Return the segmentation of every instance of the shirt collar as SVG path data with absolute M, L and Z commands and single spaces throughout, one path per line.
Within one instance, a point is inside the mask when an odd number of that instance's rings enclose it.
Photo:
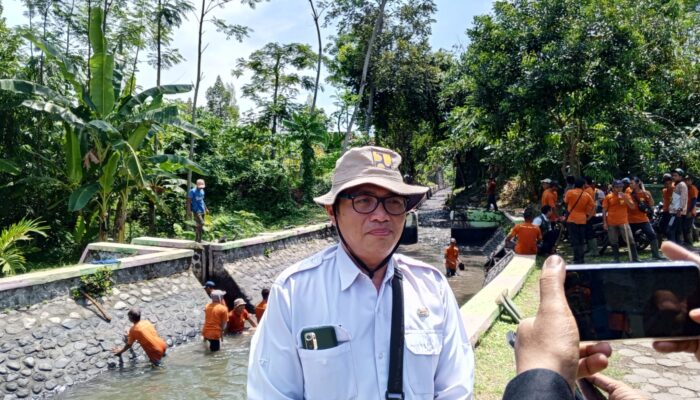
M 337 264 L 340 277 L 341 291 L 343 291 L 350 287 L 362 272 L 360 269 L 345 251 L 344 247 L 338 243 L 336 257 L 336 264 Z M 393 277 L 394 271 L 394 257 L 392 256 L 388 263 L 389 264 L 382 284 L 384 284 Z

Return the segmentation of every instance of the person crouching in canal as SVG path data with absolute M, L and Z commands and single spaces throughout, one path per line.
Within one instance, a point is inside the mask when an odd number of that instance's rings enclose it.
M 219 351 L 221 342 L 223 338 L 224 331 L 226 327 L 228 319 L 228 309 L 224 301 L 224 296 L 226 292 L 219 290 L 215 290 L 210 293 L 211 301 L 205 308 L 205 321 L 202 330 L 202 335 L 205 340 L 209 341 L 209 347 L 212 352 Z
M 153 366 L 160 366 L 162 358 L 166 355 L 167 344 L 157 333 L 156 329 L 150 321 L 146 320 L 141 321 L 141 311 L 137 308 L 133 308 L 128 311 L 128 316 L 129 320 L 133 325 L 127 334 L 125 346 L 121 349 L 117 347 L 112 350 L 115 356 L 121 356 L 121 354 L 130 349 L 135 342 L 139 343 L 145 352 Z
M 277 277 L 270 289 L 269 301 L 264 319 L 252 338 L 248 370 L 247 395 L 249 400 L 298 399 L 393 399 L 406 398 L 473 399 L 474 354 L 454 295 L 444 275 L 438 268 L 396 253 L 408 213 L 423 200 L 429 188 L 404 183 L 399 167 L 402 157 L 390 149 L 367 146 L 348 150 L 337 162 L 330 192 L 313 200 L 324 207 L 337 233 L 339 242 L 289 267 Z
M 242 298 L 238 298 L 234 300 L 234 308 L 230 312 L 228 318 L 228 324 L 227 329 L 229 333 L 237 334 L 242 333 L 245 329 L 245 322 L 248 321 L 250 325 L 254 328 L 258 325 L 256 323 L 245 308 L 246 304 Z
M 445 261 L 446 275 L 448 278 L 456 275 L 457 266 L 459 262 L 459 249 L 456 242 L 456 238 L 451 238 L 449 246 L 445 250 L 444 255 Z

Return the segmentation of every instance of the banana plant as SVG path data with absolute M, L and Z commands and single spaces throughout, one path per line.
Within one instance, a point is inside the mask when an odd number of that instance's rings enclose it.
M 130 192 L 134 189 L 145 190 L 149 197 L 156 196 L 143 174 L 143 162 L 159 165 L 160 161 L 178 165 L 182 168 L 204 172 L 196 163 L 182 157 L 148 158 L 140 152 L 143 145 L 162 126 L 171 125 L 197 137 L 202 137 L 202 131 L 179 117 L 177 107 L 163 102 L 163 95 L 189 92 L 193 85 L 164 85 L 148 89 L 138 93 L 131 93 L 131 87 L 123 87 L 121 69 L 109 47 L 102 29 L 103 11 L 99 8 L 92 8 L 89 39 L 94 52 L 89 61 L 90 79 L 55 47 L 50 43 L 29 33 L 24 36 L 44 52 L 59 68 L 65 81 L 69 84 L 73 92 L 62 94 L 53 89 L 33 82 L 15 79 L 0 79 L 0 89 L 29 96 L 21 105 L 45 113 L 61 122 L 64 128 L 64 149 L 66 160 L 66 179 L 73 190 L 68 200 L 69 211 L 79 211 L 93 203 L 99 208 L 100 240 L 106 240 L 113 199 L 118 198 L 118 210 L 115 219 L 118 226 L 117 239 L 124 240 L 124 223 L 126 219 Z

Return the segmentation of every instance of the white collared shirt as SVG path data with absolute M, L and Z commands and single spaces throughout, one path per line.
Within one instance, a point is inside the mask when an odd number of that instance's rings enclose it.
M 368 276 L 362 273 L 340 246 L 335 245 L 286 269 L 272 285 L 266 313 L 252 340 L 249 362 L 247 390 L 249 399 L 384 399 L 388 378 L 392 301 L 391 281 L 397 264 L 403 275 L 405 338 L 403 380 L 405 399 L 473 399 L 474 356 L 455 298 L 444 276 L 434 267 L 402 255 L 394 255 L 378 293 Z M 307 350 L 302 347 L 301 332 L 305 327 L 334 326 L 339 346 L 322 350 Z

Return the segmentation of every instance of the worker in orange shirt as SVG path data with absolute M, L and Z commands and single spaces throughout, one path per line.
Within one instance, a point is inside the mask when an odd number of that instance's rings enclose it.
M 213 352 L 219 351 L 228 319 L 228 309 L 224 301 L 224 296 L 226 292 L 219 290 L 215 290 L 210 293 L 211 302 L 205 308 L 205 321 L 202 330 L 202 335 L 209 343 L 210 350 Z
M 693 231 L 693 224 L 696 214 L 696 207 L 698 196 L 698 188 L 694 185 L 692 176 L 686 174 L 685 178 L 685 182 L 688 188 L 687 212 L 683 220 L 683 226 L 684 240 L 687 246 L 692 247 L 694 242 Z
M 549 205 L 552 210 L 550 217 L 550 221 L 555 221 L 557 218 L 557 201 L 558 195 L 555 188 L 552 187 L 552 180 L 548 178 L 541 180 L 543 190 L 541 198 L 541 206 Z
M 662 260 L 666 259 L 659 254 L 659 245 L 656 234 L 650 222 L 648 214 L 654 208 L 654 202 L 650 192 L 646 191 L 643 183 L 638 177 L 634 177 L 631 181 L 630 186 L 630 195 L 635 206 L 629 210 L 628 218 L 630 227 L 632 232 L 641 230 L 650 242 L 651 247 L 652 257 L 657 260 Z
M 129 320 L 133 325 L 128 333 L 125 346 L 121 349 L 115 348 L 111 351 L 117 356 L 121 356 L 121 354 L 131 348 L 135 342 L 139 343 L 148 357 L 153 366 L 160 366 L 162 358 L 166 355 L 167 344 L 157 333 L 156 329 L 150 321 L 146 320 L 141 320 L 141 311 L 137 308 L 131 308 L 127 314 Z
M 234 308 L 229 312 L 228 319 L 228 323 L 227 328 L 229 333 L 239 334 L 245 330 L 245 323 L 247 320 L 253 328 L 257 327 L 256 323 L 245 308 L 246 304 L 245 300 L 241 298 L 234 299 Z
M 460 260 L 459 253 L 459 249 L 456 242 L 456 238 L 451 238 L 449 246 L 445 250 L 444 255 L 445 261 L 446 275 L 448 278 L 456 275 L 457 266 Z
M 269 294 L 270 292 L 268 288 L 263 288 L 261 292 L 262 300 L 261 302 L 256 305 L 255 310 L 256 317 L 258 324 L 260 323 L 265 311 L 266 311 Z
M 664 186 L 662 190 L 662 211 L 659 223 L 659 232 L 666 234 L 671 215 L 669 211 L 671 201 L 674 190 L 674 182 L 671 173 L 665 173 L 662 178 L 662 181 Z M 659 242 L 661 239 L 659 236 Z
M 608 238 L 612 248 L 615 262 L 620 262 L 619 253 L 619 237 L 622 236 L 626 239 L 627 245 L 632 255 L 632 261 L 639 261 L 636 248 L 636 244 L 629 228 L 628 211 L 635 207 L 629 195 L 624 193 L 624 187 L 623 182 L 619 180 L 614 180 L 612 190 L 603 200 L 603 204 L 604 214 L 603 212 L 604 229 L 608 231 Z
M 539 227 L 533 224 L 534 212 L 529 208 L 524 211 L 524 218 L 525 222 L 515 225 L 511 230 L 506 240 L 511 240 L 518 239 L 514 249 L 514 253 L 522 255 L 536 255 L 538 250 L 537 245 L 543 238 L 542 233 Z
M 567 207 L 566 225 L 570 243 L 572 245 L 574 256 L 573 264 L 581 264 L 585 263 L 584 257 L 586 245 L 586 227 L 588 222 L 595 212 L 595 206 L 593 198 L 584 190 L 585 180 L 582 178 L 576 178 L 574 182 L 574 188 L 567 191 L 564 201 Z

